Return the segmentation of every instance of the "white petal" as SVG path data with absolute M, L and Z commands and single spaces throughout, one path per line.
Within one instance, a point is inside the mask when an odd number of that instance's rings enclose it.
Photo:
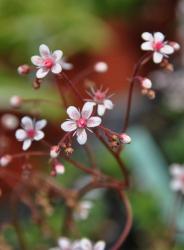
M 83 106 L 82 110 L 81 115 L 84 119 L 88 119 L 91 115 L 93 111 L 94 104 L 91 102 L 86 102 Z
M 43 59 L 39 56 L 32 56 L 31 59 L 32 63 L 36 66 L 37 66 L 41 67 L 43 64 Z
M 71 120 L 70 121 L 66 121 L 61 124 L 61 129 L 62 129 L 66 132 L 70 132 L 76 130 L 77 128 L 77 126 L 75 122 Z
M 96 243 L 94 247 L 94 250 L 104 250 L 105 249 L 105 245 L 106 245 L 104 241 L 100 241 Z
M 59 245 L 60 249 L 65 250 L 66 249 L 70 249 L 71 243 L 69 239 L 64 237 L 62 237 L 58 239 L 58 247 Z
M 44 131 L 43 133 L 40 129 L 39 131 L 36 131 L 36 135 L 34 136 L 34 140 L 38 141 L 44 138 L 44 134 L 45 136 Z
M 177 180 L 172 180 L 170 184 L 172 190 L 175 191 L 180 191 L 178 190 L 182 189 L 183 185 L 182 184 L 179 180 L 175 179 Z
M 39 71 L 36 72 L 36 77 L 40 79 L 40 78 L 44 78 L 48 73 L 49 71 L 50 70 L 45 68 L 41 68 L 37 70 Z
M 179 164 L 172 164 L 170 168 L 170 171 L 171 175 L 175 176 L 179 176 L 184 173 L 184 167 L 180 167 L 182 166 Z
M 141 49 L 145 51 L 151 51 L 149 50 L 153 51 L 153 49 L 152 42 L 145 42 L 141 44 Z
M 44 58 L 50 57 L 51 54 L 49 49 L 47 45 L 43 44 L 41 45 L 40 45 L 39 49 L 40 55 Z
M 74 120 L 78 120 L 80 118 L 80 114 L 77 108 L 73 106 L 71 106 L 67 108 L 67 113 L 70 118 Z
M 21 123 L 22 127 L 26 130 L 29 130 L 34 128 L 34 123 L 32 119 L 30 117 L 26 116 L 21 119 Z
M 154 41 L 157 42 L 163 42 L 163 41 L 165 37 L 161 32 L 155 32 L 154 35 Z
M 87 121 L 87 127 L 95 127 L 100 125 L 102 121 L 102 119 L 100 117 L 96 116 L 97 117 L 93 116 L 95 117 L 90 117 Z
M 104 102 L 104 104 L 106 108 L 111 110 L 112 108 L 113 110 L 113 106 L 114 106 L 111 100 L 109 99 L 105 99 Z
M 153 59 L 154 63 L 161 63 L 161 62 L 163 59 L 163 55 L 162 54 L 158 52 L 154 52 L 153 55 Z
M 60 61 L 61 67 L 65 70 L 69 70 L 73 69 L 73 64 L 65 62 L 62 60 Z
M 141 36 L 143 40 L 144 39 L 146 41 L 153 41 L 153 35 L 152 34 L 148 32 L 144 32 L 144 34 L 143 32 Z
M 60 50 L 55 50 L 52 55 L 55 61 L 59 61 L 62 57 L 63 56 L 63 52 Z
M 31 139 L 26 139 L 23 143 L 23 147 L 22 148 L 24 151 L 28 149 L 31 145 L 32 141 Z
M 162 53 L 166 54 L 170 54 L 174 53 L 174 48 L 169 45 L 163 45 L 165 46 L 161 48 L 160 51 Z
M 47 124 L 47 120 L 43 119 L 38 121 L 35 123 L 35 128 L 36 130 L 40 130 L 44 128 Z
M 51 72 L 55 74 L 59 74 L 62 70 L 62 68 L 60 64 L 58 63 L 57 63 L 51 68 Z
M 77 129 L 76 136 L 77 134 L 77 140 L 80 145 L 82 145 L 86 143 L 87 139 L 87 134 L 85 130 L 86 129 Z
M 105 105 L 101 104 L 100 103 L 97 107 L 97 112 L 99 116 L 103 116 L 105 112 L 106 108 L 105 109 Z
M 18 129 L 15 134 L 17 140 L 20 141 L 26 140 L 24 139 L 28 136 L 27 135 L 25 131 L 26 130 L 20 129 Z
M 91 242 L 87 239 L 82 239 L 80 243 L 82 250 L 92 250 L 92 246 L 93 247 Z

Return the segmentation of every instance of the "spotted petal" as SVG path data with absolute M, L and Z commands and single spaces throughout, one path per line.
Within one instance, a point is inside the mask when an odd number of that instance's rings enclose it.
M 36 66 L 41 67 L 43 64 L 43 58 L 39 56 L 32 56 L 31 59 L 32 63 Z
M 78 120 L 80 118 L 80 114 L 77 108 L 73 106 L 71 106 L 67 108 L 67 113 L 69 117 L 73 120 Z
M 87 134 L 85 130 L 86 129 L 77 129 L 76 136 L 77 134 L 77 140 L 80 145 L 82 145 L 86 143 L 87 139 Z
M 22 126 L 25 130 L 29 130 L 34 128 L 34 124 L 32 119 L 30 117 L 26 116 L 22 118 L 21 121 Z
M 93 107 L 94 107 L 93 103 L 89 102 L 86 102 L 83 106 L 81 114 L 84 119 L 88 119 L 91 115 L 93 111 Z
M 52 55 L 54 59 L 54 60 L 58 62 L 62 57 L 63 56 L 63 52 L 60 50 L 55 50 Z
M 43 78 L 48 74 L 49 70 L 50 69 L 45 68 L 41 68 L 37 70 L 39 71 L 36 72 L 36 77 L 39 79 Z
M 87 127 L 96 127 L 100 125 L 102 121 L 102 119 L 101 118 L 97 116 L 92 116 L 94 117 L 90 117 L 87 121 Z
M 155 32 L 154 35 L 154 41 L 157 42 L 163 42 L 163 41 L 165 37 L 161 32 Z
M 61 124 L 61 129 L 62 129 L 66 132 L 70 132 L 76 130 L 77 128 L 76 122 L 75 122 L 71 120 L 67 121 L 66 121 Z

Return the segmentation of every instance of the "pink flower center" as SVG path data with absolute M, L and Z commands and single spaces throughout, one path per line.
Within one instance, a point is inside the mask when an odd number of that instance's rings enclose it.
M 29 129 L 31 130 L 27 130 L 27 137 L 31 139 L 33 139 L 35 137 L 36 133 L 37 132 L 33 129 Z
M 105 99 L 105 93 L 101 92 L 102 91 L 97 90 L 95 94 L 95 100 L 101 102 Z
M 164 43 L 162 42 L 154 42 L 153 45 L 153 49 L 157 51 L 161 51 L 160 50 L 164 45 Z
M 83 118 L 79 118 L 81 119 L 77 120 L 77 126 L 80 128 L 85 128 L 87 124 L 87 120 Z
M 54 63 L 54 62 L 52 58 L 49 58 L 45 59 L 43 63 L 45 68 L 49 69 L 52 68 L 52 67 Z

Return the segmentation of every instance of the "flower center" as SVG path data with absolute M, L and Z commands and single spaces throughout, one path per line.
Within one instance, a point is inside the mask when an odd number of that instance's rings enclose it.
M 43 63 L 44 64 L 44 68 L 45 66 L 48 70 L 49 69 L 52 67 L 54 63 L 52 58 L 48 58 L 46 59 L 45 59 Z
M 96 90 L 95 96 L 95 100 L 101 102 L 105 99 L 105 93 L 102 92 L 98 90 L 97 92 Z
M 154 42 L 153 45 L 153 49 L 157 51 L 161 51 L 159 50 L 164 46 L 163 42 Z
M 27 130 L 27 137 L 31 139 L 33 139 L 35 137 L 36 133 L 37 132 L 33 129 L 29 129 L 31 130 Z
M 77 126 L 80 128 L 85 128 L 87 124 L 87 120 L 83 118 L 79 118 L 81 119 L 77 120 Z

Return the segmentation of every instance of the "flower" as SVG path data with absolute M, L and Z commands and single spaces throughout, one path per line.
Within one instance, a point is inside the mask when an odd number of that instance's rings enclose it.
M 171 172 L 172 178 L 170 185 L 172 190 L 175 191 L 181 191 L 184 195 L 184 165 L 177 164 L 173 164 L 172 166 L 171 164 L 170 174 Z
M 126 135 L 128 134 L 122 133 L 122 135 L 121 133 L 119 137 L 122 144 L 127 144 L 131 143 L 131 139 L 130 136 Z
M 30 71 L 30 66 L 26 64 L 22 65 L 20 65 L 17 69 L 18 74 L 21 75 L 27 75 Z
M 55 169 L 56 174 L 61 175 L 63 175 L 65 173 L 65 169 L 64 165 L 58 162 L 57 162 L 54 167 Z
M 19 121 L 18 123 L 18 117 L 12 114 L 6 113 L 8 114 L 4 114 L 1 118 L 1 123 L 3 126 L 5 128 L 9 130 L 13 130 L 17 128 L 18 126 Z
M 61 50 L 55 50 L 52 54 L 50 51 L 48 47 L 44 44 L 42 44 L 41 46 L 40 44 L 39 51 L 41 56 L 37 56 L 37 55 L 31 57 L 31 60 L 34 65 L 38 67 L 38 71 L 36 73 L 36 77 L 39 78 L 44 78 L 49 72 L 50 71 L 54 74 L 58 74 L 62 71 L 61 60 L 63 53 Z
M 144 32 L 142 35 L 142 38 L 146 41 L 141 44 L 141 49 L 147 51 L 153 51 L 153 59 L 154 63 L 161 63 L 164 57 L 169 57 L 167 56 L 175 52 L 173 46 L 169 45 L 169 43 L 168 41 L 164 41 L 165 36 L 160 32 L 155 32 L 152 36 L 152 34 L 148 32 Z
M 107 88 L 105 91 L 102 91 L 102 89 L 98 89 L 96 90 L 92 87 L 90 88 L 91 92 L 88 92 L 89 96 L 93 99 L 91 100 L 86 100 L 89 102 L 94 105 L 97 105 L 97 113 L 99 116 L 103 116 L 105 113 L 106 109 L 111 110 L 113 109 L 113 105 L 114 106 L 112 102 L 109 98 L 111 97 L 109 96 L 107 96 L 108 90 Z
M 150 89 L 152 87 L 152 83 L 150 79 L 146 78 L 142 78 L 141 81 L 141 86 L 146 89 Z
M 57 158 L 59 156 L 60 150 L 59 146 L 57 145 L 53 146 L 52 146 L 50 150 L 50 157 L 53 158 Z
M 108 64 L 104 62 L 97 62 L 94 66 L 94 70 L 99 73 L 103 73 L 107 71 L 108 69 Z
M 23 145 L 22 149 L 25 150 L 26 150 L 30 147 L 33 140 L 38 141 L 44 138 L 44 132 L 42 131 L 41 130 L 46 126 L 47 122 L 45 119 L 40 120 L 36 121 L 27 116 L 26 116 L 21 119 L 21 123 L 22 129 L 19 129 L 17 130 L 15 135 L 17 140 L 19 141 L 23 141 Z
M 74 218 L 77 220 L 86 220 L 88 218 L 90 211 L 93 206 L 93 203 L 90 201 L 84 200 L 86 201 L 83 201 L 79 202 L 79 203 L 76 207 L 74 211 Z
M 98 241 L 97 243 L 93 244 L 92 244 L 90 240 L 86 238 L 84 238 L 80 240 L 73 241 L 73 242 L 69 239 L 65 237 L 60 237 L 58 240 L 58 247 L 48 249 L 51 250 L 104 250 L 105 248 L 105 242 L 103 241 Z
M 96 116 L 91 116 L 91 115 L 93 111 L 93 104 L 89 103 L 91 102 L 86 102 L 83 106 L 81 113 L 76 107 L 72 106 L 68 107 L 67 109 L 67 113 L 70 119 L 69 119 L 61 124 L 61 129 L 62 129 L 67 132 L 71 132 L 75 131 L 74 134 L 75 135 L 76 133 L 78 143 L 81 145 L 85 144 L 87 140 L 87 136 L 86 129 L 92 132 L 90 128 L 96 127 L 100 125 L 102 121 L 100 117 Z

